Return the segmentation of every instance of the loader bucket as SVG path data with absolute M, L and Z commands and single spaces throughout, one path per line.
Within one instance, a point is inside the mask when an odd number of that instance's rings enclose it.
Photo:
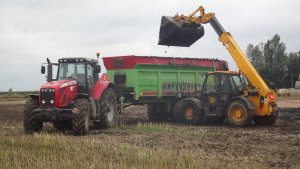
M 190 46 L 204 35 L 204 27 L 199 24 L 183 22 L 178 22 L 173 18 L 175 17 L 166 16 L 162 16 L 161 21 L 161 23 L 159 35 L 159 40 L 158 45 L 175 46 L 184 47 L 188 47 Z

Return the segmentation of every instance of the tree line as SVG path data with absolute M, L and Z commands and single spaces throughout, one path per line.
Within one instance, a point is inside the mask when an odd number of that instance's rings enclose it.
M 294 87 L 295 83 L 298 79 L 300 71 L 300 51 L 296 52 L 286 53 L 286 47 L 285 43 L 281 41 L 280 37 L 277 33 L 273 38 L 269 40 L 265 43 L 262 42 L 257 45 L 249 44 L 246 50 L 246 54 L 250 60 L 250 61 L 268 85 L 272 82 L 276 83 L 275 84 L 276 88 L 290 88 Z

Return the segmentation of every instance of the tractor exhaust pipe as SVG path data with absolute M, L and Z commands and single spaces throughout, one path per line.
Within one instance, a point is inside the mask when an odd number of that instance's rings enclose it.
M 174 46 L 185 47 L 190 47 L 190 46 L 204 35 L 204 29 L 202 25 L 200 24 L 188 22 L 183 20 L 181 21 L 177 21 L 176 22 L 175 17 L 166 16 L 162 16 L 161 20 L 161 24 L 160 28 L 158 45 Z

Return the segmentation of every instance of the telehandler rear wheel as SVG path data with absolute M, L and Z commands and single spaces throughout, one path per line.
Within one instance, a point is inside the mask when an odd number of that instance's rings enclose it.
M 74 109 L 76 109 L 76 112 L 73 113 L 73 117 L 72 124 L 73 124 L 72 128 L 75 133 L 76 134 L 81 135 L 85 135 L 89 131 L 90 115 L 90 109 L 88 100 L 84 98 L 79 98 L 74 101 Z
M 203 111 L 198 108 L 197 104 L 193 99 L 189 98 L 185 99 L 184 99 L 177 101 L 174 107 L 173 112 L 175 121 L 181 123 L 185 123 L 191 125 L 195 125 L 199 124 L 203 121 L 204 115 Z
M 117 105 L 116 96 L 113 89 L 109 88 L 107 88 L 103 93 L 103 94 L 99 102 L 100 102 L 100 122 L 96 122 L 94 123 L 95 127 L 99 129 L 111 127 L 111 126 L 115 125 L 116 121 L 115 115 L 116 117 L 117 113 Z
M 247 107 L 244 102 L 239 100 L 236 100 L 231 103 L 229 108 L 228 111 L 228 120 L 234 125 L 240 127 L 244 127 L 250 125 L 253 119 L 253 112 L 247 108 Z
M 36 114 L 33 110 L 38 107 L 38 101 L 33 99 L 31 99 L 26 102 L 24 113 L 24 121 L 23 119 L 24 124 L 24 128 L 26 133 L 28 134 L 41 131 L 43 127 L 43 122 L 34 118 L 35 113 Z

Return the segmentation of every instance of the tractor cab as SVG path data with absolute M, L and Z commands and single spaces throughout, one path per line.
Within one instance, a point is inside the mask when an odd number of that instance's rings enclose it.
M 80 93 L 90 94 L 93 88 L 93 87 L 99 78 L 97 73 L 100 73 L 101 68 L 97 60 L 86 58 L 80 57 L 78 58 L 62 58 L 58 60 L 58 63 L 52 63 L 48 60 L 47 82 L 58 81 L 75 80 L 77 84 L 77 92 Z M 57 74 L 56 78 L 53 78 L 52 72 L 53 66 L 57 66 Z M 43 65 L 41 71 L 43 75 L 45 72 L 45 68 Z
M 100 71 L 100 65 L 96 64 L 99 62 L 97 60 L 85 58 L 63 58 L 58 60 L 59 64 L 58 65 L 57 80 L 64 80 L 68 79 L 71 80 L 75 80 L 77 81 L 78 89 L 78 93 L 84 93 L 88 94 L 91 93 L 93 87 L 97 81 L 99 79 L 98 74 Z

